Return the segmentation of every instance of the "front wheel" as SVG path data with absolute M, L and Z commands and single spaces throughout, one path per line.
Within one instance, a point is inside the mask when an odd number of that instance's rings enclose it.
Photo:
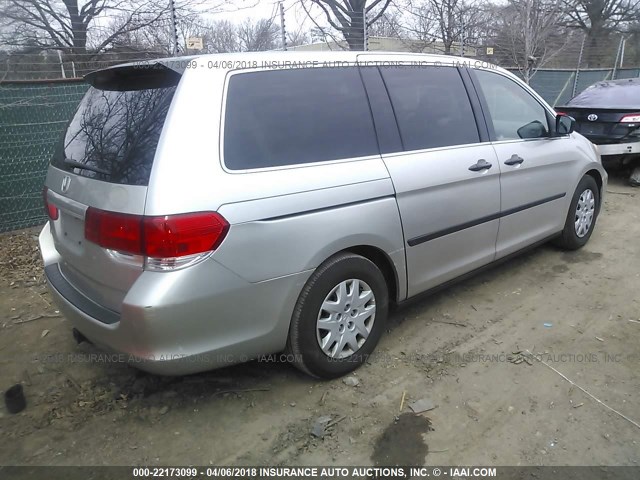
M 556 242 L 561 247 L 570 250 L 575 250 L 584 246 L 588 241 L 594 229 L 599 208 L 600 198 L 600 192 L 597 184 L 593 177 L 586 175 L 580 181 L 572 199 L 564 228 L 560 237 Z
M 287 349 L 294 359 L 294 366 L 315 377 L 328 378 L 337 378 L 354 370 L 364 363 L 373 351 L 384 329 L 388 313 L 388 290 L 383 274 L 373 262 L 361 256 L 346 252 L 332 257 L 319 266 L 307 282 L 300 295 L 293 314 Z

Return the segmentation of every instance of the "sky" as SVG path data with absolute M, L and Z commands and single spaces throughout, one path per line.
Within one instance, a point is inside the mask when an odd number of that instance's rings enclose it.
M 213 17 L 217 19 L 225 19 L 236 22 L 240 22 L 247 17 L 256 18 L 268 18 L 275 14 L 277 10 L 277 0 L 230 0 L 230 4 L 223 9 L 229 12 L 214 14 Z M 285 2 L 285 8 L 294 2 L 289 0 Z
M 248 17 L 257 20 L 263 18 L 270 18 L 274 15 L 279 25 L 279 9 L 277 0 L 228 0 L 229 4 L 223 7 L 223 12 L 207 15 L 212 19 L 217 20 L 226 19 L 238 24 Z M 314 25 L 305 12 L 300 4 L 300 0 L 283 0 L 285 12 L 285 25 L 288 30 L 303 28 L 307 30 L 311 29 Z M 315 19 L 322 25 L 327 24 L 323 19 L 323 13 L 315 7 L 311 11 Z M 312 3 L 306 0 L 306 5 L 310 8 Z

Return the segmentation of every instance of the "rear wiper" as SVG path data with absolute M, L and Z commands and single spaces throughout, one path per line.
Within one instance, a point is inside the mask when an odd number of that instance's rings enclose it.
M 111 173 L 103 169 L 82 163 L 68 158 L 64 158 L 64 164 L 71 167 L 80 169 L 89 170 L 94 172 L 103 174 L 108 175 Z

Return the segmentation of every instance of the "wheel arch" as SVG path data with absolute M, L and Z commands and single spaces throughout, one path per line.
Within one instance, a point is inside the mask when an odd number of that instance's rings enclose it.
M 599 200 L 597 208 L 599 214 L 602 203 L 603 195 L 603 188 L 604 182 L 601 173 L 595 169 L 591 169 L 586 172 L 585 175 L 591 176 L 595 181 L 598 187 L 599 193 Z
M 379 248 L 371 245 L 357 245 L 343 249 L 340 253 L 349 252 L 366 258 L 375 264 L 379 268 L 383 275 L 387 286 L 390 300 L 394 302 L 399 302 L 399 290 L 400 286 L 398 274 L 393 262 L 386 252 Z

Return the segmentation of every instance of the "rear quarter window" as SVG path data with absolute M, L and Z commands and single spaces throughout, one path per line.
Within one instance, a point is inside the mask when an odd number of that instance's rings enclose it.
M 230 77 L 227 93 L 224 125 L 223 156 L 226 167 L 231 170 L 239 170 L 293 165 L 351 158 L 379 154 L 369 106 L 357 68 L 344 68 L 334 69 L 316 68 L 309 69 L 255 72 L 236 74 Z

